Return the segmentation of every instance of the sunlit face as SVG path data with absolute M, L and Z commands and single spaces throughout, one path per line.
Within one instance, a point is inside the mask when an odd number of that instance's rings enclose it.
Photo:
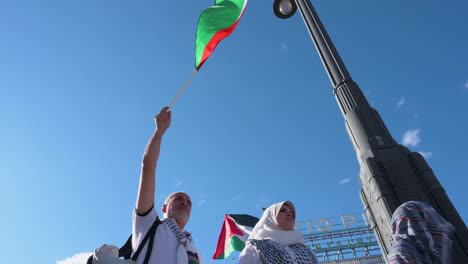
M 284 230 L 288 231 L 292 231 L 294 227 L 295 221 L 295 216 L 292 210 L 287 204 L 283 204 L 276 218 L 278 226 Z
M 183 228 L 187 223 L 190 217 L 192 205 L 190 198 L 187 194 L 183 193 L 178 193 L 165 205 L 163 205 L 162 211 L 167 214 L 167 217 L 174 218 L 180 227 Z

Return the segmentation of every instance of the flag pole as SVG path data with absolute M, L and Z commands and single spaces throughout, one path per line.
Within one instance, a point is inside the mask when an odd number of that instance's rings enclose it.
M 198 71 L 197 69 L 194 69 L 192 73 L 181 89 L 179 91 L 170 104 L 168 110 L 166 111 L 169 111 L 173 106 L 176 102 L 180 96 L 186 88 L 193 78 Z

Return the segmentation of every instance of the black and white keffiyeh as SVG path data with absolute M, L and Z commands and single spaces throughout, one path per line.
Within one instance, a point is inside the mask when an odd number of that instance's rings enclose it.
M 452 263 L 451 258 L 452 241 L 449 237 L 455 232 L 455 227 L 441 216 L 437 212 L 432 206 L 423 202 L 415 201 L 410 201 L 403 204 L 396 209 L 392 216 L 392 229 L 395 243 L 388 255 L 388 263 L 395 264 L 411 263 L 438 264 L 448 264 Z
M 188 241 L 192 242 L 192 237 L 190 233 L 184 230 L 181 231 L 175 220 L 172 218 L 166 218 L 162 221 L 167 224 L 172 231 L 179 242 L 180 243 L 177 250 L 177 264 L 199 264 L 200 262 L 196 248 L 194 247 L 192 243 L 187 243 Z
M 287 246 L 281 246 L 274 242 L 270 240 L 261 240 L 249 239 L 247 243 L 249 244 L 258 251 L 261 259 L 264 264 L 318 264 L 317 258 L 313 252 L 308 247 L 303 244 L 299 243 Z

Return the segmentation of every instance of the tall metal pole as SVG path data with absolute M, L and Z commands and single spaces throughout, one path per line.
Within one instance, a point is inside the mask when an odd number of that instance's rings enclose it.
M 360 166 L 359 179 L 361 184 L 360 195 L 369 223 L 373 229 L 385 259 L 393 243 L 391 225 L 392 214 L 398 206 L 407 201 L 422 201 L 432 205 L 444 218 L 456 227 L 456 232 L 451 238 L 453 242 L 452 249 L 452 259 L 454 264 L 463 263 L 468 263 L 468 229 L 433 172 L 421 154 L 409 150 L 395 141 L 391 135 L 377 111 L 371 107 L 361 90 L 351 77 L 328 35 L 310 1 L 311 0 L 276 0 L 274 6 L 276 14 L 283 19 L 292 15 L 282 16 L 279 11 L 279 5 L 281 1 L 292 5 L 292 13 L 298 8 L 319 54 L 333 86 L 333 92 L 345 120 L 345 126 L 356 153 Z M 291 11 L 290 5 L 286 5 L 285 11 Z

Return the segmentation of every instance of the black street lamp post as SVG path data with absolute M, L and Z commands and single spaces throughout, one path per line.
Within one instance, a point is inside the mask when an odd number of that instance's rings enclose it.
M 431 205 L 448 221 L 456 227 L 456 232 L 451 238 L 453 242 L 452 249 L 452 257 L 453 263 L 468 263 L 468 229 L 433 172 L 421 154 L 409 150 L 395 141 L 391 135 L 377 111 L 371 107 L 358 85 L 354 82 L 335 48 L 312 5 L 310 0 L 275 0 L 273 6 L 274 13 L 280 18 L 285 19 L 291 17 L 298 8 L 304 21 L 332 83 L 335 97 L 345 120 L 345 126 L 356 153 L 360 168 L 359 178 L 361 184 L 360 195 L 369 223 L 374 231 L 385 259 L 393 243 L 391 225 L 392 214 L 398 206 L 407 201 L 422 201 Z

